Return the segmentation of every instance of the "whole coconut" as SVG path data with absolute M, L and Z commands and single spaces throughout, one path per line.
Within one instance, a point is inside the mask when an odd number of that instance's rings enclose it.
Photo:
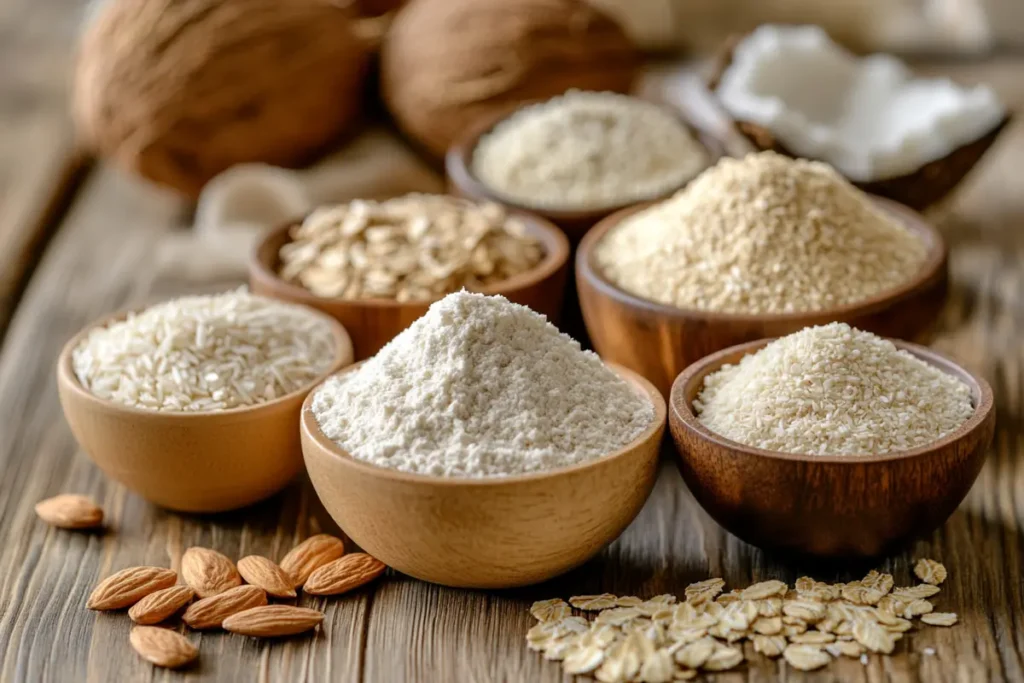
M 324 0 L 106 0 L 85 30 L 77 69 L 74 97 L 74 116 L 83 138 L 100 154 L 145 177 L 195 197 L 208 179 L 236 163 L 255 161 L 287 166 L 302 164 L 352 126 L 360 113 L 369 48 L 355 33 L 350 12 Z
M 496 116 L 525 102 L 553 97 L 571 88 L 628 92 L 642 59 L 617 23 L 580 0 L 412 0 L 398 12 L 382 46 L 381 65 L 382 91 L 386 104 L 402 130 L 438 158 L 461 132 L 483 118 Z

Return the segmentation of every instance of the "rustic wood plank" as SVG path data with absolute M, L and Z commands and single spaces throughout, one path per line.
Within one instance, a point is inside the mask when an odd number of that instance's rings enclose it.
M 525 610 L 533 599 L 600 591 L 647 596 L 664 592 L 680 593 L 688 582 L 720 575 L 735 587 L 774 576 L 791 582 L 804 571 L 830 581 L 852 578 L 865 567 L 804 566 L 764 553 L 726 534 L 709 519 L 685 488 L 668 456 L 652 498 L 624 535 L 588 565 L 543 585 L 512 591 L 458 591 L 389 575 L 372 587 L 345 598 L 300 601 L 327 610 L 325 626 L 317 636 L 268 644 L 219 633 L 190 635 L 201 647 L 200 665 L 181 674 L 157 671 L 137 658 L 127 645 L 128 621 L 124 614 L 95 614 L 84 610 L 85 598 L 97 579 L 118 568 L 144 562 L 176 567 L 185 547 L 208 544 L 234 557 L 256 552 L 279 558 L 296 540 L 321 530 L 337 531 L 304 481 L 261 505 L 222 516 L 183 516 L 156 509 L 105 478 L 79 453 L 60 414 L 51 371 L 61 343 L 89 320 L 121 306 L 234 283 L 193 278 L 194 272 L 158 268 L 160 247 L 177 238 L 188 209 L 173 198 L 102 168 L 91 176 L 29 285 L 0 354 L 0 412 L 6 419 L 0 445 L 0 681 L 99 681 L 144 679 L 214 681 L 563 681 L 559 666 L 524 648 L 523 637 L 532 620 Z M 951 571 L 937 604 L 962 615 L 962 624 L 950 629 L 926 628 L 903 640 L 894 657 L 836 662 L 823 671 L 805 675 L 759 657 L 737 672 L 713 677 L 714 681 L 1024 681 L 1024 547 L 1021 530 L 1024 525 L 1024 350 L 1019 341 L 1024 330 L 1024 196 L 1016 168 L 1024 158 L 1024 124 L 1017 123 L 958 195 L 934 216 L 955 249 L 951 260 L 954 293 L 937 345 L 987 375 L 997 392 L 999 419 L 992 455 L 965 504 L 939 532 L 877 565 L 910 582 L 912 559 L 928 555 L 945 562 Z M 100 536 L 44 528 L 30 510 L 35 501 L 62 491 L 88 492 L 103 503 L 113 528 Z M 963 78 L 992 80 L 1012 106 L 1024 105 L 1021 62 L 939 68 Z
M 6 66 L 0 70 L 0 183 L 0 334 L 6 326 L 27 277 L 48 237 L 65 200 L 71 193 L 86 163 L 84 157 L 76 151 L 68 110 L 69 70 L 84 3 L 73 0 L 6 0 L 0 4 L 0 63 Z

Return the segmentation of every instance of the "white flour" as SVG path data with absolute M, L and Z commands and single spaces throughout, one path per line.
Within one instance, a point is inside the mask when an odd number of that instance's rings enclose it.
M 503 298 L 460 292 L 445 297 L 359 369 L 328 382 L 314 397 L 312 409 L 325 435 L 358 458 L 379 466 L 444 477 L 495 477 L 542 471 L 568 466 L 609 454 L 633 439 L 649 426 L 654 414 L 651 403 L 610 370 L 591 352 L 582 351 L 578 343 L 561 333 L 542 316 Z

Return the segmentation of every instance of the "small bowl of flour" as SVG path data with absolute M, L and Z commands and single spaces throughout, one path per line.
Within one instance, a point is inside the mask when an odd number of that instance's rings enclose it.
M 570 90 L 563 95 L 526 105 L 495 120 L 485 122 L 453 145 L 446 156 L 446 171 L 451 185 L 458 193 L 473 199 L 494 201 L 518 209 L 537 213 L 563 228 L 571 239 L 577 240 L 598 220 L 615 211 L 641 202 L 667 197 L 691 180 L 722 154 L 719 142 L 692 129 L 676 112 L 654 103 L 619 93 Z
M 420 579 L 460 587 L 507 587 L 540 582 L 583 563 L 620 534 L 639 511 L 652 489 L 666 413 L 664 400 L 649 382 L 622 368 L 607 365 L 533 311 L 500 297 L 460 292 L 445 297 L 372 358 L 330 378 L 311 393 L 304 408 L 302 432 L 304 457 L 317 493 L 332 516 L 357 544 L 390 566 Z

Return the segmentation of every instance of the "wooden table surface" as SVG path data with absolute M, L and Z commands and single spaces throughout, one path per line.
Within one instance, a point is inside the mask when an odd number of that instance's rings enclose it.
M 855 577 L 854 568 L 795 567 L 727 535 L 703 513 L 669 463 L 641 515 L 617 541 L 584 567 L 545 585 L 509 592 L 454 591 L 390 573 L 370 589 L 337 599 L 302 599 L 328 615 L 318 635 L 270 643 L 219 633 L 191 636 L 201 649 L 200 665 L 183 674 L 160 671 L 141 661 L 128 645 L 129 621 L 124 613 L 96 614 L 83 607 L 96 580 L 121 567 L 142 563 L 177 567 L 183 550 L 194 544 L 214 547 L 235 558 L 255 552 L 277 558 L 312 532 L 337 531 L 304 479 L 263 504 L 227 515 L 183 516 L 156 508 L 107 479 L 78 450 L 58 407 L 53 365 L 62 344 L 85 323 L 117 307 L 236 284 L 203 273 L 161 266 L 161 249 L 189 226 L 191 207 L 177 198 L 75 155 L 67 111 L 66 82 L 79 4 L 68 1 L 7 0 L 0 8 L 0 177 L 0 470 L 0 681 L 116 681 L 153 680 L 256 681 L 556 681 L 561 669 L 524 648 L 524 633 L 533 621 L 525 610 L 534 599 L 594 592 L 645 595 L 680 592 L 691 581 L 722 575 L 732 587 L 772 577 L 791 581 L 807 570 L 828 581 Z M 1024 681 L 1024 272 L 1024 122 L 1018 120 L 952 201 L 931 215 L 952 245 L 953 295 L 936 345 L 986 375 L 996 391 L 999 424 L 988 462 L 966 502 L 937 533 L 878 565 L 906 583 L 913 558 L 934 557 L 950 568 L 938 605 L 961 615 L 961 624 L 949 629 L 930 628 L 908 635 L 891 657 L 838 661 L 818 672 L 806 675 L 761 657 L 713 681 Z M 74 533 L 47 528 L 32 512 L 34 502 L 64 491 L 93 495 L 109 513 L 110 529 L 104 534 Z M 982 63 L 925 65 L 924 71 L 993 84 L 1012 108 L 1024 109 L 1024 59 L 1003 56 Z

